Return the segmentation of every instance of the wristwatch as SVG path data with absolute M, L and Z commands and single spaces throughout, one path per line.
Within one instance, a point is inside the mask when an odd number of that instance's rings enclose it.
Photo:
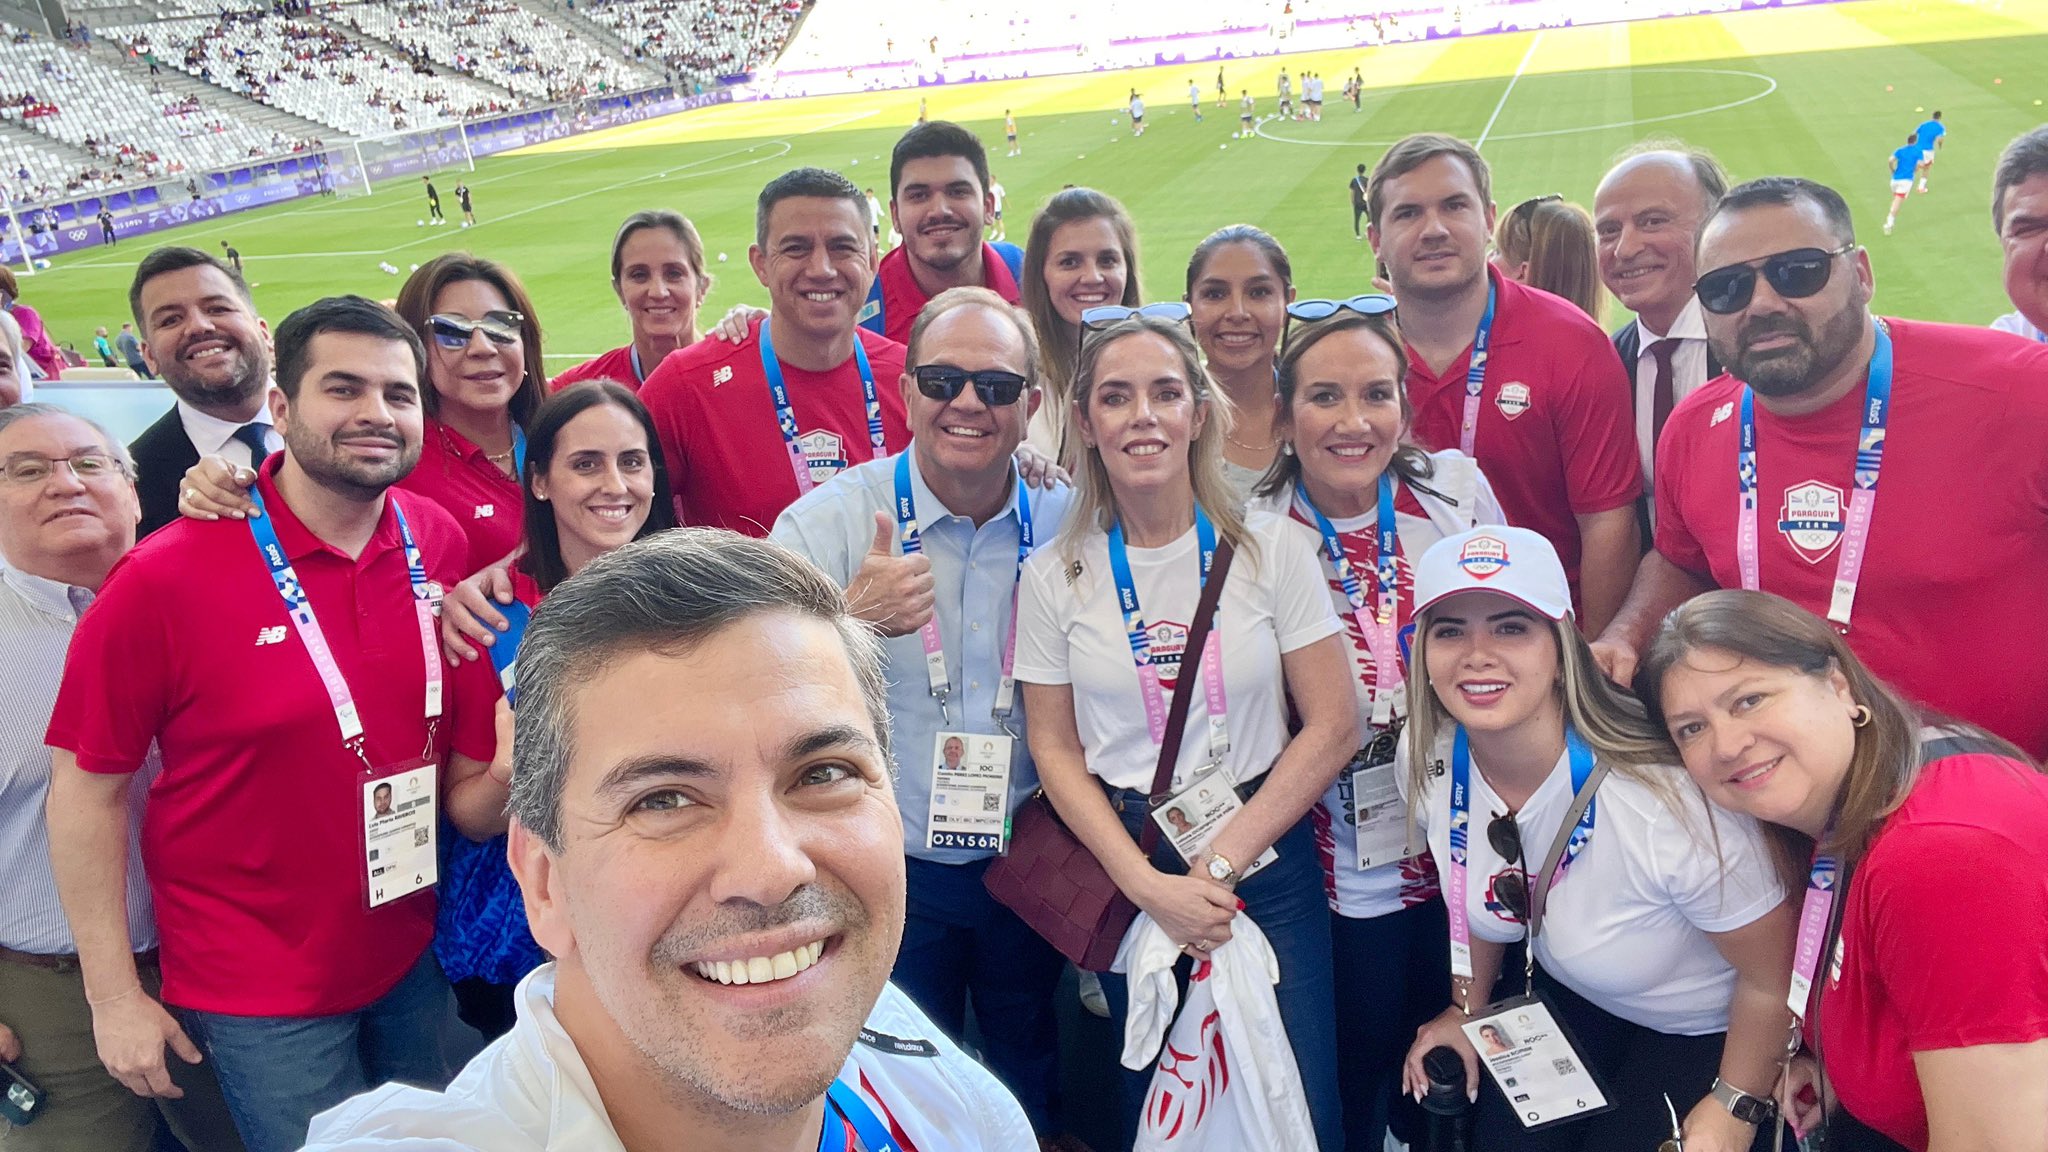
M 1733 1117 L 1745 1123 L 1760 1125 L 1768 1124 L 1776 1117 L 1777 1109 L 1775 1102 L 1770 1099 L 1756 1096 L 1734 1087 L 1717 1078 L 1710 1088 L 1710 1096 L 1720 1102 Z
M 1241 878 L 1239 873 L 1227 858 L 1211 852 L 1206 868 L 1209 876 L 1220 883 L 1235 885 Z

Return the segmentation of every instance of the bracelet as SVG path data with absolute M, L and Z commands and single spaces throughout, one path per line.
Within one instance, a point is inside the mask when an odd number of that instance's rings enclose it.
M 88 995 L 87 1000 L 88 1006 L 92 1008 L 103 1006 L 119 1001 L 142 991 L 140 983 L 123 992 L 109 997 L 95 999 Z

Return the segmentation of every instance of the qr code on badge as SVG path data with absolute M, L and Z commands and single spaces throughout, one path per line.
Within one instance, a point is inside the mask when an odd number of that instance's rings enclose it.
M 982 807 L 985 812 L 995 812 L 999 810 L 1002 798 L 996 794 L 987 794 L 982 797 Z
M 1573 1060 L 1567 1057 L 1553 1058 L 1553 1069 L 1560 1076 L 1567 1076 L 1576 1074 L 1579 1070 Z
M 414 848 L 426 847 L 430 837 L 430 830 L 425 828 L 414 829 Z

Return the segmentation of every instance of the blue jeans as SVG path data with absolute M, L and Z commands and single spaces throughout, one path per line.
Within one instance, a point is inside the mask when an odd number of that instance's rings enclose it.
M 1305 817 L 1273 844 L 1279 859 L 1236 887 L 1246 912 L 1265 935 L 1278 960 L 1280 976 L 1275 992 L 1284 1029 L 1293 1050 L 1320 1148 L 1325 1152 L 1341 1152 L 1343 1144 L 1342 1098 L 1339 1090 L 1330 919 L 1320 864 L 1309 820 Z M 1134 1143 L 1137 1124 L 1152 1077 L 1151 1066 L 1139 1072 L 1124 1069 L 1123 1147 Z M 1108 789 L 1109 800 L 1135 840 L 1148 820 L 1146 794 L 1132 790 Z M 1104 971 L 1100 978 L 1120 1041 L 1128 1012 L 1128 984 L 1124 976 Z M 1171 874 L 1186 874 L 1187 866 L 1163 836 L 1151 857 L 1154 867 Z M 1192 963 L 1184 957 L 1178 967 L 1183 983 Z
M 1344 1039 L 1337 1058 L 1343 1102 L 1347 1152 L 1381 1152 L 1390 1125 L 1399 1141 L 1419 1147 L 1423 1134 L 1421 1109 L 1400 1091 L 1401 1066 L 1420 1026 L 1440 1013 L 1450 997 L 1447 913 L 1440 899 L 1372 918 L 1353 918 L 1332 913 L 1337 1029 Z
M 294 1152 L 304 1146 L 312 1116 L 371 1088 L 393 1080 L 435 1088 L 444 1087 L 450 1077 L 440 1039 L 440 1028 L 448 1009 L 449 985 L 429 948 L 410 971 L 392 990 L 359 1011 L 321 1017 L 251 1017 L 178 1009 L 181 1025 L 213 1066 L 229 1110 L 249 1152 Z
M 956 1041 L 963 1035 L 970 995 L 980 1035 L 983 1062 L 1016 1096 L 1039 1135 L 1056 1134 L 1058 1045 L 1054 996 L 1065 965 L 1061 956 L 1022 920 L 991 897 L 982 882 L 989 860 L 953 865 L 908 858 L 907 923 L 891 980 Z

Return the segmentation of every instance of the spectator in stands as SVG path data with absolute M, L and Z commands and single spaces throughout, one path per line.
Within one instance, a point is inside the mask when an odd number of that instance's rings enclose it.
M 11 269 L 0 263 L 0 309 L 10 316 L 20 328 L 30 364 L 29 375 L 54 380 L 60 376 L 64 365 L 62 355 L 46 332 L 42 319 L 36 311 L 20 301 L 18 281 Z
M 1994 176 L 1993 221 L 2005 253 L 2004 275 L 2006 292 L 2016 310 L 1994 321 L 1992 327 L 2048 343 L 2048 125 L 2017 137 L 2002 154 Z
M 903 373 L 903 346 L 857 326 L 858 310 L 871 288 L 875 256 L 865 202 L 858 188 L 834 172 L 801 167 L 771 180 L 758 197 L 755 242 L 748 252 L 752 269 L 771 297 L 770 313 L 749 322 L 749 337 L 738 345 L 704 340 L 670 355 L 651 373 L 641 394 L 660 435 L 682 522 L 764 535 L 787 504 L 846 467 L 899 452 L 908 438 L 901 390 L 885 385 Z
M 1500 219 L 1495 232 L 1496 264 L 1502 273 L 1520 283 L 1552 293 L 1573 303 L 1589 318 L 1599 323 L 1605 303 L 1598 271 L 1593 221 L 1584 208 L 1553 194 L 1525 200 Z
M 8 313 L 0 312 L 0 410 L 30 400 L 33 394 L 33 386 L 29 374 L 29 363 L 19 326 Z
M 1239 224 L 1217 230 L 1197 245 L 1188 265 L 1184 299 L 1191 309 L 1190 319 L 1209 372 L 1229 400 L 1232 411 L 1231 429 L 1224 442 L 1224 473 L 1234 493 L 1244 502 L 1278 455 L 1275 351 L 1287 324 L 1287 307 L 1296 297 L 1288 254 L 1274 237 L 1253 225 Z
M 254 467 L 284 443 L 274 428 L 266 395 L 270 385 L 271 362 L 269 340 L 244 282 L 212 254 L 189 247 L 167 246 L 152 250 L 138 265 L 130 287 L 130 309 L 144 334 L 144 361 L 159 373 L 178 401 L 131 444 L 143 514 L 141 532 L 147 536 L 177 518 L 182 478 L 205 457 L 219 457 L 223 472 L 243 471 L 253 483 Z
M 560 373 L 549 385 L 555 391 L 582 380 L 604 378 L 619 381 L 637 391 L 670 353 L 698 342 L 697 315 L 714 282 L 706 267 L 704 244 L 692 221 L 668 210 L 645 210 L 629 216 L 620 226 L 612 247 L 611 286 L 628 314 L 632 342 Z
M 46 741 L 55 749 L 49 809 L 53 867 L 75 937 L 102 1058 L 123 1082 L 163 1091 L 167 1048 L 211 1062 L 249 1152 L 290 1152 L 303 1144 L 312 1114 L 386 1078 L 440 1084 L 447 1074 L 438 1036 L 448 988 L 428 949 L 433 923 L 433 833 L 441 808 L 463 834 L 482 839 L 504 828 L 505 785 L 492 776 L 494 682 L 481 666 L 442 667 L 437 638 L 421 629 L 432 585 L 456 582 L 466 544 L 455 521 L 429 501 L 388 491 L 420 456 L 422 347 L 390 311 L 358 297 L 337 297 L 295 311 L 275 332 L 280 381 L 271 406 L 287 445 L 259 469 L 263 517 L 244 522 L 180 522 L 138 548 L 107 583 L 74 636 Z M 143 851 L 163 939 L 166 1009 L 139 984 L 121 898 L 132 779 L 154 743 L 164 768 L 143 815 Z M 365 799 L 380 780 L 408 799 L 400 823 L 374 821 Z M 401 868 L 364 872 L 379 844 Z M 121 683 L 119 707 L 109 707 L 110 677 Z
M 32 1126 L 8 1130 L 3 1143 L 12 1152 L 152 1152 L 160 1117 L 190 1149 L 241 1148 L 210 1067 L 182 1059 L 167 1062 L 166 1082 L 128 1086 L 110 1074 L 95 1052 L 92 1011 L 75 957 L 79 949 L 58 900 L 44 815 L 52 762 L 44 739 L 73 628 L 112 567 L 133 545 L 139 512 L 126 451 L 95 424 L 49 404 L 24 404 L 0 412 L 0 634 L 8 657 L 0 667 L 0 851 L 10 888 L 0 928 L 0 1056 L 49 1095 L 47 1107 Z M 117 900 L 144 994 L 159 996 L 155 925 L 141 860 L 139 816 L 158 760 L 152 751 L 122 802 L 132 818 L 125 844 L 125 895 Z M 15 1044 L 9 1051 L 3 1035 L 11 1030 Z
M 594 1147 L 840 1147 L 858 1132 L 861 1146 L 1032 1152 L 1031 1130 L 1014 1100 L 886 980 L 905 909 L 900 818 L 893 794 L 884 686 L 874 639 L 847 611 L 840 590 L 785 549 L 725 533 L 678 532 L 635 542 L 602 557 L 553 592 L 522 645 L 512 857 L 538 941 L 556 958 L 522 985 L 519 1025 L 465 1069 L 459 1090 L 443 1095 L 392 1085 L 317 1119 L 308 1152 L 358 1152 L 398 1144 L 530 1148 L 565 1139 Z M 663 702 L 692 701 L 692 723 L 676 725 Z M 762 742 L 761 716 L 777 717 L 771 748 Z
M 1510 522 L 1537 530 L 1551 541 L 1571 578 L 1576 604 L 1590 631 L 1608 622 L 1620 604 L 1641 548 L 1635 508 L 1642 477 L 1629 427 L 1627 378 L 1603 331 L 1568 301 L 1502 276 L 1485 258 L 1495 219 L 1488 164 L 1470 144 L 1445 135 L 1416 134 L 1396 144 L 1379 161 L 1368 184 L 1369 237 L 1401 303 L 1401 324 L 1409 359 L 1407 387 L 1415 407 L 1415 438 L 1430 449 L 1457 447 L 1476 459 L 1495 486 Z
M 1050 197 L 1033 220 L 1026 246 L 1020 300 L 1032 319 L 1039 341 L 1045 399 L 1032 423 L 1029 443 L 1063 465 L 1078 446 L 1067 444 L 1068 412 L 1081 339 L 1081 314 L 1088 308 L 1109 304 L 1136 306 L 1140 300 L 1136 229 L 1126 209 L 1112 197 L 1089 188 L 1068 187 Z
M 984 146 L 972 132 L 952 122 L 938 121 L 917 124 L 899 139 L 892 152 L 890 214 L 894 226 L 906 241 L 880 260 L 861 318 L 861 325 L 903 344 L 925 303 L 949 288 L 986 286 L 1008 302 L 1017 302 L 1024 252 L 1015 245 L 981 239 L 996 208 Z
M 1768 177 L 1733 188 L 1705 223 L 1699 244 L 1699 294 L 1714 351 L 1730 370 L 1678 405 L 1659 445 L 1655 549 L 1643 558 L 1627 602 L 1595 649 L 1605 669 L 1626 684 L 1660 620 L 1685 600 L 1716 587 L 1762 589 L 1829 617 L 1872 671 L 1933 709 L 1976 723 L 2036 755 L 2048 750 L 2048 714 L 2022 685 L 2048 684 L 2048 617 L 2011 607 L 2027 602 L 2048 562 L 2048 514 L 2034 494 L 2048 488 L 2048 347 L 1980 329 L 1874 317 L 1868 310 L 1875 282 L 1867 253 L 1856 244 L 1850 210 L 1836 191 L 1803 178 Z

